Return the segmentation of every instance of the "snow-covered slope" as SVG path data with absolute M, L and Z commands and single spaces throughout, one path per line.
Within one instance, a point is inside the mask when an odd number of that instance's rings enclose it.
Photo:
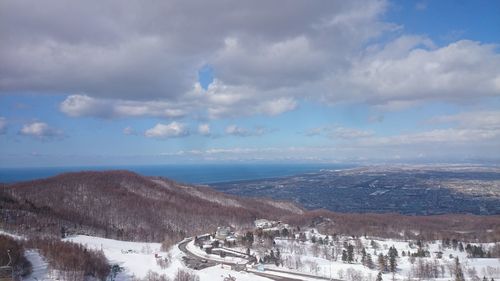
M 250 273 L 245 273 L 233 271 L 228 268 L 218 265 L 197 271 L 190 270 L 181 262 L 184 255 L 177 246 L 172 247 L 168 252 L 161 251 L 161 244 L 157 243 L 129 242 L 90 236 L 78 235 L 63 240 L 82 244 L 89 248 L 103 251 L 105 255 L 112 265 L 118 265 L 124 269 L 118 275 L 115 280 L 132 280 L 135 278 L 145 278 L 150 271 L 173 278 L 179 269 L 185 270 L 194 273 L 200 277 L 200 281 L 213 281 L 222 280 L 230 275 L 237 278 L 238 281 L 266 281 L 271 279 L 260 277 Z M 163 268 L 156 262 L 160 259 L 156 257 L 167 258 L 169 261 L 168 266 Z

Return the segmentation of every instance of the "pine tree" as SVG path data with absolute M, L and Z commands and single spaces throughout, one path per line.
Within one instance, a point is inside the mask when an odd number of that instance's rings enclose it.
M 354 261 L 354 249 L 353 245 L 349 244 L 347 248 L 347 260 L 350 264 L 351 263 Z
M 455 281 L 465 281 L 465 280 L 462 269 L 461 265 L 457 256 L 455 259 Z
M 347 261 L 347 254 L 346 250 L 343 250 L 342 253 L 342 261 L 345 262 Z
M 362 256 L 361 259 L 361 263 L 366 266 L 366 251 L 364 247 L 363 247 L 361 251 Z
M 398 255 L 397 250 L 393 247 L 392 246 L 389 250 L 389 268 L 392 273 L 393 273 L 396 271 L 397 267 L 397 259 L 396 259 Z
M 397 263 L 396 256 L 394 255 L 390 255 L 389 258 L 389 268 L 392 273 L 394 273 L 396 271 L 397 267 Z
M 365 262 L 367 267 L 370 269 L 373 269 L 374 267 L 374 266 L 371 254 L 368 253 L 366 257 L 366 262 Z
M 384 272 L 386 271 L 386 261 L 384 256 L 381 252 L 378 257 L 378 263 L 379 271 Z

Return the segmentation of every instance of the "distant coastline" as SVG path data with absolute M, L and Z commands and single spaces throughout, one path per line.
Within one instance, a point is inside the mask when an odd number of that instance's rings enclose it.
M 68 167 L 0 168 L 0 183 L 11 183 L 32 180 L 54 176 L 61 173 L 93 170 L 97 171 L 110 170 L 129 170 L 147 176 L 156 176 L 167 177 L 180 182 L 195 184 L 209 184 L 273 178 L 291 176 L 305 173 L 318 172 L 323 169 L 343 169 L 355 167 L 355 165 L 347 164 L 186 164 L 182 165 L 162 165 L 96 166 Z

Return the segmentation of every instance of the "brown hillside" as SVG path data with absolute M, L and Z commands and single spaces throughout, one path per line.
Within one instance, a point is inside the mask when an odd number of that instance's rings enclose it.
M 104 172 L 88 172 L 68 173 L 45 179 L 4 185 L 0 189 L 0 198 L 2 222 L 5 228 L 13 228 L 20 229 L 24 232 L 38 232 L 60 234 L 62 229 L 69 232 L 87 233 L 119 239 L 161 241 L 167 238 L 179 239 L 185 235 L 211 231 L 218 225 L 227 225 L 246 226 L 251 224 L 255 218 L 263 217 L 278 218 L 282 216 L 300 214 L 304 211 L 294 204 L 267 200 L 244 199 L 214 191 L 210 188 L 184 185 L 162 178 L 150 178 L 126 171 L 108 171 Z

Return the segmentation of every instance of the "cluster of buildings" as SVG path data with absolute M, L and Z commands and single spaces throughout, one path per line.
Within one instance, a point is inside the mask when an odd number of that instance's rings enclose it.
M 195 237 L 195 244 L 206 251 L 211 251 L 208 249 L 216 248 L 228 244 L 236 243 L 237 239 L 236 233 L 235 233 L 233 228 L 228 226 L 218 226 L 215 233 L 198 236 Z
M 258 219 L 254 221 L 255 228 L 260 229 L 262 229 L 264 231 L 272 231 L 277 230 L 281 231 L 283 229 L 290 229 L 290 226 L 287 224 L 283 223 L 280 221 L 275 221 L 264 219 Z

